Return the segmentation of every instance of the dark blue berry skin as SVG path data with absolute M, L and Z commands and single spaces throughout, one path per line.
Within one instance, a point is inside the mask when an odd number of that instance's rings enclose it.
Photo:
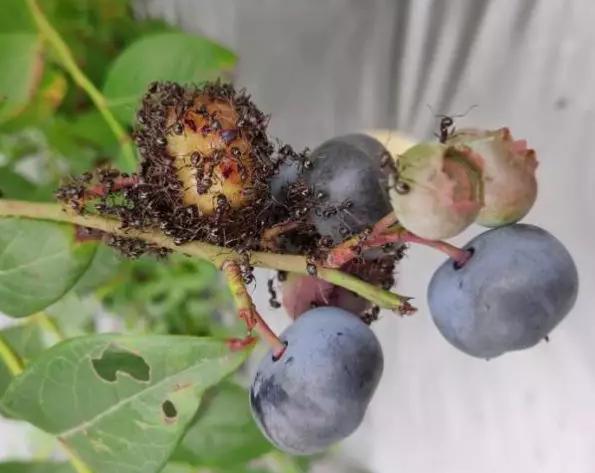
M 383 364 L 382 350 L 373 332 L 355 314 L 333 307 L 321 307 L 306 312 L 281 334 L 280 338 L 288 344 L 281 358 L 275 361 L 270 351 L 260 363 L 250 390 L 250 403 L 255 420 L 267 438 L 280 449 L 291 454 L 306 455 L 322 451 L 351 434 L 359 425 L 382 374 Z
M 452 344 L 469 355 L 487 359 L 495 357 L 507 352 L 532 347 L 549 334 L 552 329 L 568 314 L 575 302 L 578 290 L 578 276 L 577 269 L 569 252 L 555 237 L 539 227 L 523 224 L 516 224 L 487 231 L 472 240 L 464 247 L 474 251 L 473 256 L 462 268 L 457 269 L 449 259 L 434 273 L 428 289 L 428 300 L 433 319 L 443 336 Z
M 372 136 L 361 133 L 353 133 L 351 134 L 343 135 L 328 141 L 337 141 L 345 143 L 355 147 L 363 151 L 374 164 L 379 172 L 380 181 L 387 188 L 389 181 L 390 170 L 385 160 L 391 155 L 382 143 Z
M 324 143 L 313 151 L 310 158 L 313 164 L 312 168 L 304 171 L 303 176 L 307 185 L 313 189 L 313 196 L 317 199 L 310 213 L 310 220 L 320 235 L 330 236 L 336 245 L 350 236 L 356 234 L 373 225 L 392 210 L 386 187 L 383 183 L 385 179 L 378 162 L 376 162 L 361 148 L 337 138 Z
M 287 200 L 286 195 L 288 187 L 289 186 L 297 181 L 300 176 L 301 168 L 301 164 L 296 160 L 288 159 L 280 164 L 277 174 L 271 179 L 270 184 L 271 195 L 276 202 L 283 204 Z
M 385 147 L 373 137 L 363 134 L 349 134 L 330 139 L 311 152 L 307 159 L 313 166 L 309 168 L 300 160 L 288 159 L 281 164 L 276 175 L 271 180 L 270 185 L 272 198 L 279 204 L 287 204 L 287 187 L 301 179 L 312 191 L 309 204 L 311 208 L 309 219 L 321 236 L 330 236 L 336 244 L 372 225 L 392 211 L 388 194 L 388 183 L 391 170 L 384 164 L 389 154 Z

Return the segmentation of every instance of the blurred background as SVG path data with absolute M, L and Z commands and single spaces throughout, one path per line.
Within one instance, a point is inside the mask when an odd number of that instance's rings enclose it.
M 451 348 L 433 326 L 425 301 L 426 284 L 443 257 L 426 249 L 412 248 L 398 270 L 398 292 L 414 296 L 419 313 L 407 319 L 386 312 L 374 326 L 385 350 L 385 374 L 361 428 L 335 451 L 326 471 L 350 471 L 348 465 L 375 473 L 490 473 L 494 472 L 587 473 L 595 471 L 595 397 L 593 293 L 595 286 L 595 253 L 592 244 L 595 227 L 595 162 L 590 144 L 595 128 L 595 28 L 595 3 L 590 0 L 308 0 L 141 0 L 133 2 L 135 16 L 158 29 L 173 25 L 216 41 L 239 57 L 231 75 L 237 85 L 247 88 L 256 103 L 271 116 L 270 133 L 293 145 L 314 147 L 334 135 L 377 128 L 401 130 L 416 140 L 431 138 L 437 127 L 437 114 L 467 114 L 456 120 L 457 125 L 495 128 L 508 125 L 515 137 L 524 138 L 538 152 L 540 195 L 526 221 L 543 226 L 565 243 L 577 261 L 582 287 L 574 311 L 552 334 L 551 341 L 524 352 L 509 354 L 489 362 L 473 359 Z M 17 429 L 9 422 L 0 425 L 0 454 L 5 457 L 31 454 Z M 255 292 L 258 306 L 278 330 L 289 322 L 282 312 L 268 309 L 265 279 L 269 274 L 262 270 Z M 112 288 L 100 295 L 118 313 L 124 313 L 117 304 L 122 298 L 129 309 L 131 296 Z M 15 130 L 2 134 L 3 154 L 8 157 L 7 144 L 15 146 Z M 23 162 L 17 168 L 26 174 L 39 174 L 38 165 Z M 475 226 L 454 241 L 462 244 L 481 229 Z M 130 325 L 138 325 L 137 315 L 130 315 Z M 60 161 L 56 166 L 79 170 Z M 36 144 L 37 134 L 25 135 Z M 97 74 L 98 87 L 105 78 Z M 171 326 L 157 329 L 176 332 Z

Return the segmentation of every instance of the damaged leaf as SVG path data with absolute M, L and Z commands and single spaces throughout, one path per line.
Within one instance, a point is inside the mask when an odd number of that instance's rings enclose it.
M 167 460 L 196 412 L 204 390 L 217 383 L 240 366 L 247 355 L 247 351 L 231 352 L 225 342 L 211 339 L 180 336 L 132 336 L 98 335 L 72 339 L 54 347 L 32 364 L 8 387 L 2 402 L 9 414 L 27 421 L 56 436 L 93 471 L 152 473 L 159 471 Z

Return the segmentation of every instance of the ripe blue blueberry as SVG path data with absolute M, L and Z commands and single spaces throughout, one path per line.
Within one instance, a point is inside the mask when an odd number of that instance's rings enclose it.
M 380 345 L 372 331 L 354 314 L 335 307 L 321 307 L 306 312 L 281 334 L 280 338 L 287 344 L 285 352 L 278 360 L 274 360 L 270 351 L 261 362 L 251 386 L 250 403 L 255 420 L 268 439 L 280 449 L 292 454 L 312 454 L 323 450 L 352 433 L 359 425 L 380 379 L 383 367 L 383 357 Z
M 313 151 L 310 158 L 313 164 L 312 168 L 304 171 L 304 180 L 313 190 L 313 194 L 317 200 L 311 212 L 310 219 L 319 234 L 330 237 L 336 244 L 374 224 L 393 210 L 385 184 L 386 178 L 380 166 L 380 160 L 375 158 L 377 151 L 372 152 L 360 143 L 358 147 L 350 142 L 344 142 L 340 137 L 326 142 Z
M 355 147 L 364 152 L 374 165 L 379 173 L 381 184 L 388 188 L 391 171 L 390 165 L 393 164 L 392 158 L 386 147 L 377 139 L 365 133 L 352 133 L 334 138 L 323 144 L 331 142 L 341 142 Z
M 572 257 L 563 245 L 553 236 L 539 227 L 523 224 L 517 224 L 489 230 L 470 241 L 464 248 L 474 251 L 472 256 L 462 267 L 457 268 L 450 259 L 434 273 L 428 289 L 428 300 L 433 320 L 444 337 L 456 347 L 472 356 L 489 359 L 510 351 L 528 348 L 538 343 L 568 314 L 575 302 L 578 289 L 578 273 Z

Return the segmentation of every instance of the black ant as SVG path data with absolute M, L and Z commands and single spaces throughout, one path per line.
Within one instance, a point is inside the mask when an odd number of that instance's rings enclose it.
M 441 114 L 436 114 L 435 117 L 440 118 L 439 130 L 440 130 L 439 134 L 435 134 L 438 138 L 440 143 L 445 143 L 448 139 L 448 138 L 454 134 L 456 130 L 454 120 L 454 118 L 460 118 L 465 116 L 474 108 L 478 105 L 472 105 L 462 114 L 452 115 L 452 116 Z M 432 108 L 428 104 L 428 108 L 433 112 Z
M 269 304 L 272 308 L 277 309 L 281 307 L 281 305 L 277 299 L 277 294 L 275 289 L 274 288 L 274 278 L 269 278 L 268 281 L 267 285 L 269 294 L 270 295 Z
M 245 285 L 251 284 L 255 279 L 253 272 L 255 267 L 251 265 L 250 257 L 250 253 L 249 249 L 245 247 L 237 248 L 237 251 L 241 257 L 241 261 L 239 262 L 239 266 L 242 278 Z
M 452 117 L 448 116 L 443 116 L 440 121 L 440 125 L 439 126 L 440 130 L 439 137 L 439 143 L 445 143 L 447 140 L 455 131 L 454 121 Z
M 367 324 L 369 325 L 373 322 L 377 320 L 378 320 L 378 316 L 380 312 L 380 307 L 376 305 L 373 305 L 370 309 L 366 310 L 361 316 L 362 321 Z
M 306 271 L 310 276 L 314 276 L 315 278 L 318 273 L 318 269 L 316 267 L 316 262 L 313 257 L 309 256 L 306 260 Z
M 217 225 L 220 224 L 225 213 L 230 207 L 230 205 L 225 195 L 221 194 L 218 194 L 215 199 L 216 199 L 215 212 L 215 220 Z

